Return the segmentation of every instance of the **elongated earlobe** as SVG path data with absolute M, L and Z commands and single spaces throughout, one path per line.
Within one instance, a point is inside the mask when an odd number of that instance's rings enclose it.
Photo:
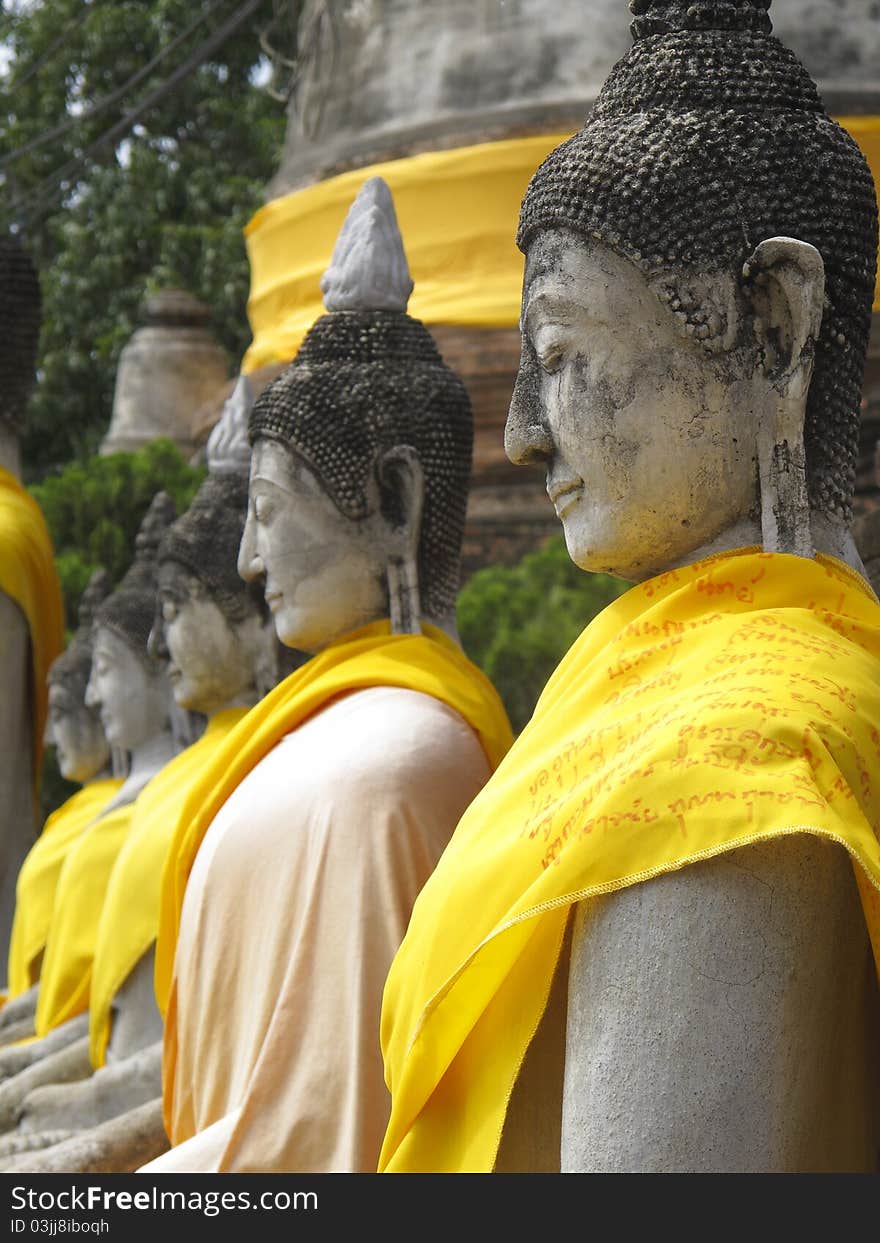
M 812 376 L 815 345 L 821 327 L 824 299 L 824 263 L 817 249 L 807 243 L 792 238 L 776 237 L 762 241 L 743 267 L 744 291 L 751 304 L 755 334 L 763 354 L 763 365 L 772 389 L 772 407 L 758 429 L 758 457 L 763 549 L 810 557 L 814 555 L 806 474 L 804 432 L 807 396 Z
M 805 400 L 812 376 L 815 347 L 822 324 L 825 285 L 824 264 L 819 250 L 806 242 L 786 237 L 774 237 L 761 242 L 743 267 L 744 286 L 754 315 L 755 331 L 763 347 L 768 375 L 779 394 Z
M 386 566 L 391 633 L 421 633 L 421 605 L 418 572 L 418 555 L 424 499 L 424 474 L 416 451 L 409 445 L 399 445 L 383 453 L 377 464 L 377 476 L 389 523 L 390 543 Z

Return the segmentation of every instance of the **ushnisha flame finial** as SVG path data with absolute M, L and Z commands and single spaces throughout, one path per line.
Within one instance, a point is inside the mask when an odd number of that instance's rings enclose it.
M 390 189 L 381 177 L 372 177 L 365 182 L 352 204 L 338 237 L 331 261 L 321 280 L 325 308 L 330 312 L 376 310 L 405 312 L 413 287 Z
M 252 386 L 246 374 L 240 374 L 231 393 L 225 402 L 220 417 L 211 432 L 206 445 L 206 457 L 208 470 L 211 475 L 247 475 L 250 467 L 251 450 L 248 435 L 248 419 L 255 396 Z

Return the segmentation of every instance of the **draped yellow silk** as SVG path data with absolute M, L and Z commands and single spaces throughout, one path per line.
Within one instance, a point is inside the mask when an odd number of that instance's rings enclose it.
M 480 144 L 452 150 L 430 152 L 350 171 L 266 203 L 244 228 L 252 277 L 248 313 L 254 337 L 240 367 L 247 373 L 269 363 L 293 358 L 307 330 L 324 311 L 319 280 L 329 264 L 339 230 L 360 187 L 370 176 L 382 176 L 390 186 L 414 284 L 408 313 L 426 322 L 492 327 L 514 326 L 518 322 L 523 260 L 514 242 L 520 204 L 530 177 L 541 162 L 568 134 L 552 134 Z
M 88 826 L 69 851 L 60 872 L 40 978 L 35 1027 L 39 1037 L 88 1009 L 92 967 L 101 910 L 110 874 L 130 827 L 136 801 L 110 811 Z
M 506 713 L 494 687 L 448 636 L 426 624 L 421 635 L 392 635 L 387 620 L 353 631 L 315 656 L 275 687 L 226 737 L 190 793 L 166 861 L 156 958 L 156 989 L 159 1006 L 166 1019 L 163 1075 L 165 1082 L 166 1120 L 170 1118 L 175 1066 L 174 1012 L 169 1010 L 175 952 L 186 883 L 204 835 L 220 808 L 239 784 L 277 742 L 332 699 L 349 692 L 375 686 L 407 688 L 429 694 L 459 713 L 475 732 L 493 770 L 513 741 Z
M 494 775 L 469 807 L 418 900 L 385 987 L 381 1036 L 392 1109 L 379 1167 L 383 1171 L 486 1172 L 493 1168 L 509 1099 L 522 1060 L 543 1014 L 571 905 L 762 839 L 804 831 L 836 841 L 851 854 L 876 957 L 880 963 L 880 608 L 867 583 L 831 557 L 810 560 L 746 549 L 666 573 L 631 589 L 602 612 L 579 637 L 550 679 L 529 722 Z
M 111 1009 L 114 996 L 158 936 L 162 873 L 169 846 L 177 831 L 181 810 L 191 789 L 200 779 L 204 768 L 232 728 L 246 715 L 246 707 L 221 710 L 210 720 L 202 737 L 166 764 L 144 788 L 136 802 L 129 832 L 114 864 L 101 909 L 94 955 L 89 1005 L 90 1025 L 90 1059 L 96 1069 L 104 1064 L 111 1028 Z
M 18 876 L 16 888 L 16 905 L 11 936 L 8 967 L 8 989 L 11 998 L 28 990 L 39 978 L 38 959 L 46 945 L 58 879 L 67 854 L 73 844 L 120 788 L 121 779 L 102 779 L 88 782 L 47 818 L 41 833 L 25 859 Z
M 245 372 L 293 358 L 306 332 L 324 311 L 319 281 L 329 263 L 339 230 L 360 187 L 370 176 L 383 176 L 391 189 L 415 287 L 409 306 L 411 314 L 427 323 L 482 327 L 515 327 L 520 313 L 523 259 L 514 242 L 521 201 L 530 177 L 547 155 L 570 135 L 566 133 L 516 138 L 421 154 L 350 171 L 270 201 L 257 211 L 244 229 L 252 277 L 248 308 L 253 338 L 240 367 Z M 839 119 L 860 146 L 880 188 L 880 117 L 854 116 Z M 880 277 L 874 307 L 880 311 Z
M 35 779 L 38 785 L 43 753 L 43 739 L 48 707 L 47 675 L 49 667 L 62 650 L 64 639 L 64 618 L 62 594 L 54 559 L 52 542 L 41 510 L 19 481 L 8 471 L 0 466 L 0 591 L 12 598 L 19 606 L 27 619 L 30 634 L 33 704 L 32 712 Z

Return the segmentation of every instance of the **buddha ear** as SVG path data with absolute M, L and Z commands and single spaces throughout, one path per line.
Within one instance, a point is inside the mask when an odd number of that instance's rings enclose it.
M 812 375 L 815 346 L 821 326 L 824 301 L 824 263 L 815 247 L 793 238 L 773 237 L 761 243 L 743 267 L 747 296 L 751 297 L 756 335 L 764 351 L 766 377 L 774 391 L 770 409 L 766 410 L 758 426 L 757 448 L 763 546 L 766 551 L 812 557 L 814 552 L 806 472 L 804 433 L 806 399 Z
M 381 454 L 375 467 L 382 499 L 382 509 L 393 531 L 404 538 L 408 544 L 417 548 L 420 535 L 425 486 L 423 469 L 416 450 L 410 445 L 397 445 Z
M 375 467 L 382 500 L 382 511 L 388 524 L 390 537 L 387 560 L 387 580 L 392 633 L 421 633 L 421 610 L 418 574 L 418 557 L 425 489 L 424 472 L 418 455 L 412 446 L 397 445 L 381 454 Z
M 756 334 L 764 350 L 768 377 L 781 396 L 794 401 L 805 401 L 812 376 L 815 347 L 823 316 L 825 278 L 823 260 L 819 251 L 808 243 L 789 237 L 774 237 L 761 242 L 743 267 L 746 294 L 752 305 Z
M 147 642 L 147 654 L 155 661 L 160 662 L 168 659 L 168 651 L 165 641 L 164 630 L 161 613 L 157 610 L 152 623 Z

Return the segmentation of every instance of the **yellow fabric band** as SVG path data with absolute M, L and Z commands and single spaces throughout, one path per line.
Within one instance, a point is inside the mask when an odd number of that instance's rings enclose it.
M 8 969 L 8 987 L 10 997 L 18 996 L 28 990 L 39 979 L 38 960 L 46 945 L 58 879 L 68 851 L 86 828 L 100 813 L 123 783 L 118 778 L 90 781 L 47 818 L 39 838 L 29 852 L 19 872 L 16 889 L 16 905 L 11 936 Z
M 506 713 L 494 687 L 451 639 L 433 626 L 423 626 L 424 635 L 391 635 L 388 621 L 379 622 L 351 633 L 310 659 L 269 693 L 225 738 L 188 795 L 165 865 L 156 960 L 156 994 L 165 1022 L 163 1071 L 166 1124 L 170 1132 L 176 1058 L 176 1003 L 173 987 L 173 967 L 185 887 L 201 843 L 216 814 L 244 778 L 279 740 L 335 697 L 372 686 L 399 687 L 427 693 L 458 712 L 476 733 L 493 771 L 512 743 L 512 734 Z
M 567 135 L 558 134 L 496 142 L 423 154 L 348 172 L 267 203 L 244 229 L 252 274 L 248 312 L 254 339 L 240 367 L 248 373 L 268 363 L 293 358 L 307 330 L 324 311 L 319 282 L 330 260 L 337 236 L 356 193 L 369 176 L 383 176 L 391 190 L 414 285 L 408 312 L 423 322 L 506 328 L 518 323 L 523 261 L 514 240 L 522 195 L 537 166 Z
M 31 639 L 33 743 L 35 780 L 38 785 L 43 753 L 43 739 L 48 707 L 47 675 L 50 665 L 61 652 L 64 642 L 64 618 L 61 588 L 55 564 L 52 543 L 41 509 L 10 471 L 0 467 L 0 591 L 12 598 L 19 606 L 27 619 Z
M 319 282 L 330 261 L 336 238 L 352 201 L 367 177 L 382 176 L 391 188 L 415 288 L 408 308 L 411 315 L 427 323 L 485 327 L 515 327 L 519 321 L 523 259 L 514 242 L 521 201 L 531 176 L 544 158 L 570 134 L 554 134 L 514 139 L 416 155 L 347 172 L 269 202 L 255 214 L 244 230 L 252 275 L 248 312 L 254 338 L 240 366 L 244 373 L 294 357 L 306 332 L 324 311 Z M 861 147 L 880 186 L 880 117 L 847 117 L 840 120 Z M 880 311 L 880 279 L 874 308 Z
M 40 978 L 35 1027 L 40 1037 L 89 1008 L 92 964 L 102 903 L 112 869 L 129 829 L 135 804 L 132 802 L 108 812 L 89 826 L 70 849 L 60 872 Z
M 166 764 L 144 788 L 135 803 L 130 829 L 113 867 L 101 909 L 94 954 L 89 1005 L 90 1025 L 90 1059 L 96 1069 L 104 1064 L 111 1030 L 112 1002 L 120 988 L 158 936 L 163 866 L 186 798 L 230 730 L 246 715 L 246 707 L 220 711 L 210 720 L 202 737 Z
M 464 816 L 418 899 L 385 988 L 381 1036 L 392 1109 L 379 1168 L 386 1171 L 491 1171 L 518 1069 L 545 1008 L 570 905 L 756 841 L 796 832 L 819 834 L 847 848 L 854 863 L 876 958 L 880 961 L 880 790 L 875 725 L 880 718 L 880 606 L 863 579 L 837 561 L 742 550 L 667 573 L 633 588 L 595 618 L 553 673 L 524 732 Z

